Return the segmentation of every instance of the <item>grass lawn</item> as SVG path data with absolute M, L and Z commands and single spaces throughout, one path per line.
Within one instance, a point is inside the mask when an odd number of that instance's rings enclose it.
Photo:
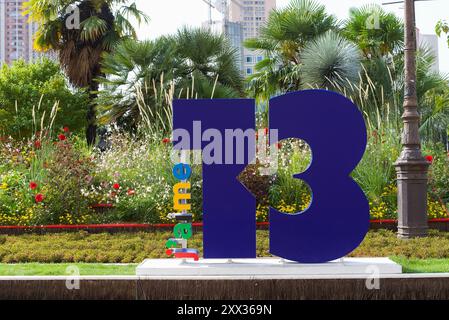
M 74 233 L 7 235 L 0 235 L 0 275 L 66 275 L 66 268 L 70 265 L 75 265 L 79 267 L 80 275 L 135 275 L 135 266 L 146 258 L 165 258 L 165 242 L 172 236 L 171 232 L 152 232 L 103 234 L 91 234 L 82 231 Z M 358 257 L 391 257 L 403 266 L 405 272 L 449 272 L 449 232 L 431 231 L 429 237 L 409 240 L 398 240 L 394 232 L 384 230 L 369 232 L 362 244 L 349 256 Z M 269 256 L 268 246 L 269 242 L 268 231 L 258 230 L 257 235 L 257 256 L 262 257 Z M 202 235 L 199 231 L 188 243 L 191 247 L 200 249 L 201 255 Z
M 70 264 L 66 263 L 56 264 L 30 263 L 25 263 L 21 264 L 0 264 L 0 276 L 42 276 L 65 275 L 73 276 L 74 265 L 77 267 L 81 276 L 96 275 L 135 275 L 135 269 L 138 264 L 110 264 L 88 263 L 84 263 Z
M 404 273 L 449 273 L 449 259 L 409 259 L 402 257 L 392 257 L 392 260 L 401 265 L 402 265 Z
M 135 269 L 138 264 L 110 264 L 88 263 L 82 263 L 70 264 L 66 263 L 54 264 L 32 263 L 25 263 L 21 264 L 0 264 L 0 276 L 47 276 L 72 275 L 73 265 L 79 269 L 79 274 L 83 276 L 96 275 L 96 276 L 107 275 L 135 275 Z M 449 259 L 409 259 L 402 257 L 392 257 L 392 260 L 402 265 L 404 273 L 440 273 L 449 272 Z

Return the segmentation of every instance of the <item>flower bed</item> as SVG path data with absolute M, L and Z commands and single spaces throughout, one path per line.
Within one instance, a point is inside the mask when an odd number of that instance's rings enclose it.
M 166 215 L 172 211 L 172 188 L 175 183 L 171 173 L 170 142 L 167 138 L 153 137 L 138 138 L 124 134 L 112 133 L 109 143 L 112 147 L 104 152 L 88 149 L 83 140 L 71 134 L 69 128 L 65 127 L 52 136 L 44 129 L 27 142 L 4 139 L 0 142 L 0 225 L 9 226 L 75 225 L 144 224 L 166 224 L 171 222 Z M 310 205 L 311 195 L 308 185 L 290 177 L 306 169 L 311 159 L 311 152 L 303 141 L 285 140 L 279 147 L 279 169 L 275 176 L 259 176 L 259 164 L 250 165 L 238 178 L 254 194 L 258 201 L 256 216 L 258 222 L 267 221 L 269 206 L 286 213 L 292 213 L 305 210 Z M 369 197 L 372 220 L 396 219 L 396 192 L 394 172 L 378 177 L 372 167 L 391 166 L 398 152 L 376 155 L 377 150 L 386 146 L 374 145 L 368 147 L 365 158 L 354 173 L 354 178 Z M 427 161 L 432 162 L 428 204 L 429 219 L 448 218 L 447 210 L 449 175 L 449 162 L 444 149 L 427 150 L 434 155 Z M 201 222 L 202 202 L 202 190 L 201 167 L 193 165 L 191 178 L 192 208 L 195 222 Z

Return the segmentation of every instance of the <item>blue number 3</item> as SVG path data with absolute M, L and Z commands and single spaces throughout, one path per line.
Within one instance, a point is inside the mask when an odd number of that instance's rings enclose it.
M 304 263 L 322 263 L 343 257 L 359 246 L 369 229 L 369 204 L 362 190 L 349 176 L 361 159 L 365 151 L 367 140 L 366 126 L 359 110 L 351 101 L 339 94 L 322 90 L 307 90 L 288 94 L 274 98 L 270 102 L 270 129 L 278 129 L 278 139 L 297 138 L 307 141 L 312 151 L 312 162 L 305 172 L 293 176 L 305 181 L 312 189 L 312 202 L 309 208 L 302 213 L 287 215 L 270 207 L 270 252 L 274 255 L 287 259 Z

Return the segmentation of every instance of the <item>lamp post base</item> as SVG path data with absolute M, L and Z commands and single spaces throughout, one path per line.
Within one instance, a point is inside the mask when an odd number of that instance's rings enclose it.
M 398 238 L 403 239 L 408 239 L 427 236 L 428 230 L 427 201 L 427 184 L 428 180 L 427 175 L 429 164 L 425 159 L 415 160 L 406 160 L 400 159 L 395 165 L 397 173 L 398 193 Z
M 398 235 L 397 235 L 399 239 L 409 239 L 421 237 L 426 237 L 428 234 L 428 227 L 426 226 L 416 227 L 398 226 Z

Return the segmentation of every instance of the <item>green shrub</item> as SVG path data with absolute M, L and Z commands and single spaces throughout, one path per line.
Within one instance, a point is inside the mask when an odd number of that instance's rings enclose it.
M 6 136 L 10 135 L 17 138 L 29 138 L 40 128 L 36 128 L 32 114 L 33 106 L 35 107 L 35 119 L 40 119 L 44 114 L 48 120 L 52 108 L 55 103 L 59 103 L 59 115 L 54 125 L 56 127 L 69 126 L 74 132 L 84 128 L 88 99 L 88 95 L 79 90 L 75 90 L 69 86 L 58 64 L 48 59 L 44 59 L 29 64 L 21 60 L 15 62 L 10 66 L 4 64 L 0 71 L 0 136 Z
M 78 263 L 82 262 L 89 263 L 140 263 L 146 258 L 166 258 L 165 249 L 165 241 L 172 236 L 172 232 L 166 231 L 156 232 L 124 233 L 110 234 L 104 233 L 100 234 L 70 233 L 48 234 L 30 234 L 7 236 L 0 243 L 0 263 Z M 369 232 L 359 248 L 352 252 L 350 256 L 364 257 L 371 256 L 381 257 L 402 256 L 408 258 L 420 259 L 439 258 L 449 258 L 449 233 L 431 230 L 429 238 L 419 238 L 405 241 L 398 239 L 394 231 L 380 230 Z M 269 257 L 269 239 L 267 230 L 257 230 L 257 257 Z M 189 246 L 198 249 L 202 252 L 202 232 L 197 232 L 189 242 Z

